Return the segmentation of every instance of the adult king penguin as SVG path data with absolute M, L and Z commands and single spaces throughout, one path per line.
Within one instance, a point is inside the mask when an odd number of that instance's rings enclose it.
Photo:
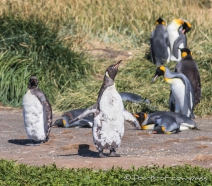
M 151 33 L 150 39 L 150 43 L 151 57 L 153 63 L 158 66 L 163 65 L 165 61 L 169 62 L 170 60 L 170 45 L 169 36 L 167 31 L 164 25 L 165 23 L 162 18 L 159 18 L 156 22 L 156 26 L 155 30 Z
M 165 81 L 171 85 L 171 87 L 170 102 L 174 104 L 174 111 L 186 115 L 187 117 L 194 118 L 193 110 L 194 108 L 194 93 L 192 85 L 188 79 L 184 74 L 175 72 L 171 72 L 167 67 L 161 66 L 159 67 L 158 67 L 156 71 L 155 76 L 152 81 L 152 82 L 159 76 L 163 76 Z
M 181 59 L 181 53 L 179 49 L 179 48 L 183 48 L 187 47 L 187 41 L 186 34 L 191 28 L 191 24 L 187 21 L 183 19 L 174 19 L 167 27 L 167 31 L 168 31 L 170 43 L 171 49 L 171 61 L 177 61 Z
M 193 60 L 191 51 L 187 48 L 183 48 L 179 50 L 181 50 L 181 54 L 182 58 L 180 61 L 178 61 L 175 67 L 175 72 L 182 73 L 188 78 L 192 85 L 194 89 L 194 93 L 195 99 L 194 106 L 196 106 L 199 102 L 200 104 L 201 94 L 201 85 L 200 76 L 199 72 L 198 67 L 195 61 Z
M 153 129 L 157 118 L 158 118 L 162 117 L 164 121 L 167 118 L 168 123 L 170 123 L 170 125 L 174 124 L 174 127 L 176 127 L 175 123 L 176 122 L 179 126 L 180 124 L 180 130 L 198 129 L 199 129 L 197 125 L 193 120 L 186 116 L 180 113 L 173 112 L 169 111 L 157 111 L 159 112 L 149 113 L 139 112 L 134 114 L 135 118 L 136 117 L 140 124 L 142 129 L 144 130 L 149 129 Z M 169 120 L 170 117 L 169 116 L 173 117 L 175 119 L 175 122 L 173 122 L 168 122 L 172 120 L 173 119 Z
M 135 117 L 130 113 L 124 109 L 123 102 L 121 97 L 119 93 L 117 92 L 114 81 L 118 70 L 118 66 L 122 62 L 120 61 L 114 65 L 109 66 L 106 71 L 104 78 L 103 83 L 99 92 L 97 103 L 89 108 L 79 116 L 73 119 L 70 123 L 74 122 L 84 117 L 89 114 L 94 113 L 94 122 L 92 130 L 93 134 L 93 140 L 96 147 L 99 152 L 99 157 L 106 157 L 103 153 L 103 149 L 109 149 L 110 151 L 109 156 L 115 157 L 120 155 L 116 155 L 116 148 L 120 147 L 122 137 L 124 134 L 124 120 L 128 120 L 133 121 L 134 125 L 138 128 L 140 128 L 139 124 Z
M 35 76 L 31 76 L 28 83 L 28 89 L 26 93 L 23 98 L 23 111 L 24 123 L 27 134 L 29 139 L 33 140 L 33 144 L 38 144 L 49 141 L 49 136 L 52 123 L 52 109 L 50 104 L 47 98 L 43 92 L 38 88 L 38 81 L 36 77 Z

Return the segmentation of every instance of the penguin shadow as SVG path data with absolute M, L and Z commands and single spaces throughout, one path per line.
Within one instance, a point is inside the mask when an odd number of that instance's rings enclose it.
M 58 156 L 71 156 L 78 155 L 84 157 L 88 157 L 99 158 L 99 153 L 95 151 L 90 150 L 90 145 L 86 144 L 80 144 L 78 147 L 78 154 L 74 154 L 60 155 Z
M 7 143 L 11 143 L 17 145 L 21 145 L 26 146 L 24 145 L 29 144 L 33 142 L 29 139 L 11 139 L 7 141 L 9 142 Z

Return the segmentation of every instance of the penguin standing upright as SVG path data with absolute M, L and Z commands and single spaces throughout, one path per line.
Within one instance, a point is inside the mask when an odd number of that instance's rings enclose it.
M 24 123 L 27 134 L 29 139 L 33 140 L 33 144 L 39 144 L 48 141 L 52 123 L 52 109 L 50 104 L 47 98 L 43 92 L 38 88 L 38 81 L 36 77 L 35 76 L 31 76 L 28 83 L 28 89 L 26 93 L 23 98 L 22 105 L 23 103 L 23 111 Z
M 188 48 L 182 48 L 181 50 L 180 48 L 182 59 L 179 61 L 178 61 L 175 67 L 175 72 L 182 73 L 188 78 L 192 85 L 194 89 L 194 93 L 195 99 L 194 106 L 196 106 L 199 102 L 200 104 L 201 94 L 201 83 L 200 76 L 199 72 L 198 67 L 195 61 L 193 60 L 191 52 Z
M 194 108 L 194 94 L 192 85 L 188 79 L 184 74 L 175 72 L 171 72 L 167 67 L 161 66 L 159 67 L 158 67 L 156 71 L 155 76 L 152 81 L 153 81 L 159 76 L 164 76 L 164 80 L 171 85 L 170 89 L 171 87 L 170 101 L 173 105 L 174 103 L 174 111 L 186 115 L 187 117 L 194 118 L 193 110 Z
M 106 157 L 103 153 L 104 148 L 111 150 L 109 156 L 113 156 L 111 157 L 120 156 L 116 154 L 116 148 L 120 147 L 122 137 L 124 134 L 124 120 L 130 120 L 134 123 L 137 128 L 140 128 L 139 124 L 135 117 L 127 111 L 124 108 L 122 99 L 119 93 L 117 92 L 114 81 L 118 70 L 118 66 L 122 62 L 120 61 L 114 65 L 109 66 L 106 71 L 104 78 L 103 83 L 99 92 L 97 103 L 92 106 L 86 110 L 82 114 L 70 121 L 70 123 L 74 122 L 80 119 L 89 114 L 94 113 L 94 122 L 92 130 L 93 134 L 93 140 L 96 147 L 99 152 L 99 157 Z
M 155 30 L 151 33 L 150 39 L 150 43 L 151 57 L 153 63 L 158 66 L 163 65 L 165 61 L 169 62 L 170 60 L 170 43 L 168 33 L 164 25 L 165 23 L 162 18 L 159 18 L 156 22 L 156 26 Z
M 181 59 L 181 54 L 179 48 L 183 48 L 187 47 L 187 41 L 186 34 L 191 28 L 191 24 L 187 21 L 183 19 L 175 19 L 167 26 L 167 30 L 169 35 L 170 44 L 171 48 L 171 60 L 173 61 L 177 61 Z

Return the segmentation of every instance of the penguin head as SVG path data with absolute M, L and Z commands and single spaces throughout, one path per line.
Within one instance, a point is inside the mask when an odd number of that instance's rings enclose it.
M 38 81 L 36 77 L 37 76 L 31 76 L 28 83 L 28 88 L 31 89 L 36 88 L 38 85 Z
M 191 27 L 191 25 L 188 21 L 183 19 L 184 22 L 182 26 L 182 33 L 184 33 L 184 34 L 190 31 Z
M 166 133 L 166 130 L 164 126 L 155 125 L 153 130 L 152 133 L 155 134 L 162 134 Z
M 139 122 L 139 123 L 142 129 L 142 124 L 145 119 L 147 118 L 147 114 L 143 112 L 141 112 L 133 114 Z
M 171 26 L 173 30 L 178 30 L 180 26 L 184 24 L 184 21 L 181 19 L 175 19 L 172 21 L 170 26 Z
M 180 48 L 181 53 L 181 57 L 184 58 L 187 56 L 191 56 L 192 54 L 192 52 L 187 48 Z
M 162 25 L 166 24 L 165 23 L 162 18 L 160 18 L 156 21 L 156 25 L 160 24 Z
M 156 72 L 154 78 L 153 77 L 152 82 L 154 82 L 155 81 L 157 77 L 162 76 L 165 74 L 166 68 L 162 65 L 160 66 L 156 69 Z
M 107 69 L 105 73 L 105 77 L 106 76 L 113 80 L 113 82 L 115 78 L 118 71 L 118 67 L 122 60 L 119 60 L 121 61 L 117 61 L 119 62 L 113 65 L 110 65 Z

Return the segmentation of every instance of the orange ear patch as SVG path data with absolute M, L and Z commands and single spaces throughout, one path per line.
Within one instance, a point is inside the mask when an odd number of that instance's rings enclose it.
M 186 57 L 188 55 L 187 52 L 182 52 L 181 54 L 182 58 Z

